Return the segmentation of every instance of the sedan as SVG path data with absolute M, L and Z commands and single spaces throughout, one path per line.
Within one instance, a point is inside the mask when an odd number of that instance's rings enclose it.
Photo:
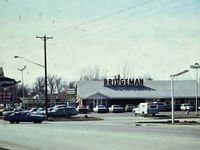
M 108 112 L 107 108 L 103 105 L 98 105 L 92 109 L 94 110 L 93 111 L 98 113 L 102 113 L 100 112 L 104 113 Z
M 75 108 L 69 107 L 65 107 L 67 108 L 55 108 L 51 111 L 48 112 L 48 116 L 51 117 L 69 117 L 75 115 L 79 114 L 78 113 Z
M 25 110 L 21 108 L 16 108 L 13 110 L 3 111 L 2 115 L 3 113 L 3 116 L 10 115 L 15 112 L 20 112 Z
M 6 121 L 9 121 L 11 123 L 27 122 L 40 123 L 42 123 L 42 121 L 47 120 L 47 117 L 43 115 L 34 115 L 31 113 L 27 111 L 23 111 L 19 112 L 15 112 L 10 115 L 7 115 L 2 118 Z
M 109 112 L 123 112 L 124 111 L 122 107 L 119 105 L 111 105 L 111 107 L 109 107 Z

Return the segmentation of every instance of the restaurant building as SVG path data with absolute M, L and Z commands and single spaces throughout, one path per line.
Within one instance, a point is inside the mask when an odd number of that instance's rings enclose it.
M 155 80 L 133 79 L 121 79 L 119 75 L 112 79 L 106 79 L 99 81 L 82 81 L 77 84 L 77 102 L 81 105 L 89 106 L 91 109 L 97 105 L 103 104 L 108 107 L 114 104 L 118 104 L 124 107 L 127 104 L 132 104 L 137 105 L 142 102 L 165 102 L 166 106 L 169 110 L 171 107 L 171 80 Z M 188 103 L 195 106 L 196 98 L 196 80 L 174 80 L 174 92 L 175 108 L 179 108 L 182 103 Z M 199 92 L 200 94 L 200 89 Z

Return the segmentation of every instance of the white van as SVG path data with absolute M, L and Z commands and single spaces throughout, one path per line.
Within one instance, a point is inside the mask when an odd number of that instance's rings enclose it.
M 135 115 L 141 114 L 142 115 L 149 115 L 156 116 L 154 115 L 158 114 L 158 106 L 156 104 L 150 103 L 140 103 L 137 108 L 134 108 L 133 111 Z

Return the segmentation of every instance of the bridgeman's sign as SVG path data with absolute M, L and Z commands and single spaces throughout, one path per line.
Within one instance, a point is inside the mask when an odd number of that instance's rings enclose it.
M 13 103 L 13 92 L 11 91 L 0 91 L 0 104 Z
M 6 87 L 14 85 L 17 83 L 15 80 L 7 77 L 0 77 L 0 87 Z
M 120 75 L 117 76 L 116 75 L 114 79 L 104 79 L 104 86 L 143 86 L 144 84 L 144 83 L 143 79 L 129 79 L 127 78 L 123 79 L 125 78 L 120 78 Z

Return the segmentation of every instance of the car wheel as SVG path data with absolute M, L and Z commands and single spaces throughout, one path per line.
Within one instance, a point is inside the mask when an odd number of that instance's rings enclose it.
M 33 123 L 38 123 L 38 121 L 37 120 L 33 120 Z
M 14 124 L 14 121 L 10 121 L 11 124 Z
M 19 122 L 15 122 L 18 124 L 19 124 Z

